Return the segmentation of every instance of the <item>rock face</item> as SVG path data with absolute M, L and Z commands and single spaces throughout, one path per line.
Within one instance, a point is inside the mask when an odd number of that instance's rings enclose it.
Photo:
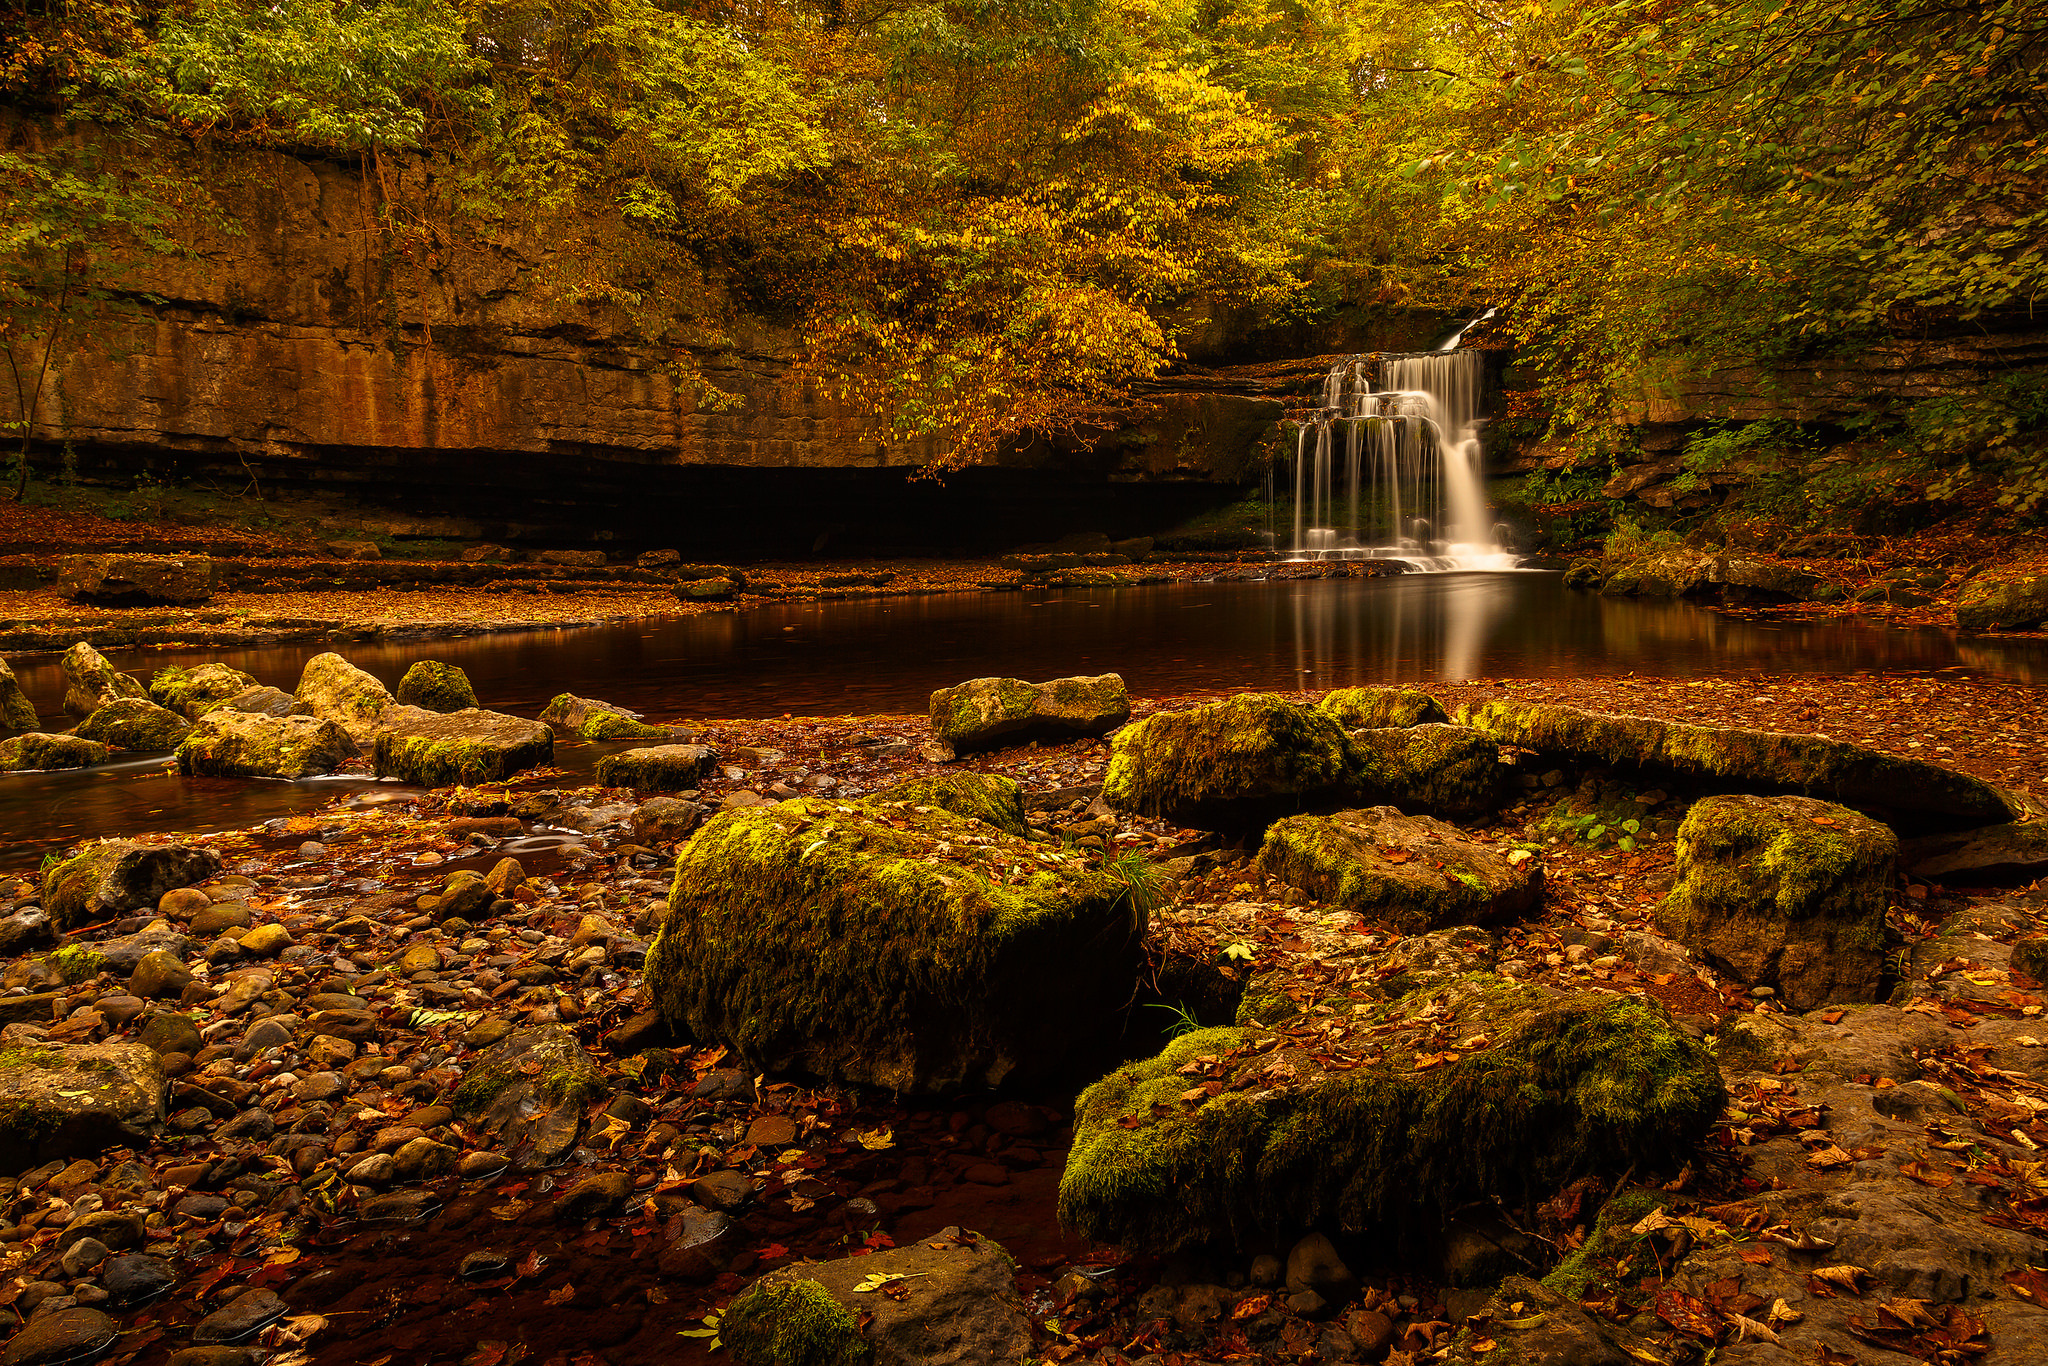
M 1660 910 L 1659 921 L 1670 935 L 1746 985 L 1773 987 L 1792 1009 L 1875 1000 L 1884 966 L 1884 920 L 1895 870 L 1898 843 L 1889 829 L 1846 808 L 1799 797 L 1725 796 L 1698 801 L 1681 825 L 1676 846 L 1677 883 Z
M 112 751 L 109 745 L 72 735 L 31 732 L 0 741 L 0 772 L 14 772 L 60 770 L 83 768 L 105 760 Z
M 596 781 L 603 786 L 626 787 L 647 791 L 685 791 L 695 788 L 716 762 L 716 751 L 701 745 L 678 744 L 633 749 L 605 757 L 598 762 L 595 772 Z
M 1011 1076 L 1055 1069 L 1103 1037 L 1132 991 L 1146 917 L 1123 882 L 1084 861 L 1016 840 L 982 822 L 905 803 L 794 799 L 772 805 L 723 811 L 680 848 L 669 908 L 647 960 L 646 982 L 665 1017 L 697 1039 L 720 1039 L 759 1070 L 794 1071 L 919 1093 L 998 1084 Z M 995 872 L 1021 867 L 1021 879 Z
M 458 667 L 436 661 L 420 660 L 412 664 L 402 678 L 394 698 L 400 704 L 441 713 L 477 708 L 479 704 L 472 685 L 465 672 Z
M 212 561 L 205 556 L 178 556 L 117 554 L 66 556 L 60 567 L 60 589 L 77 601 L 102 606 L 173 606 L 201 604 L 212 596 Z
M 0 731 L 34 731 L 41 725 L 37 714 L 20 687 L 17 677 L 4 659 L 0 659 Z
M 1417 690 L 1402 688 L 1356 687 L 1336 690 L 1319 700 L 1315 709 L 1334 717 L 1346 731 L 1405 727 L 1447 722 L 1449 717 L 1435 698 Z
M 161 707 L 180 713 L 192 720 L 258 686 L 256 680 L 248 674 L 221 663 L 210 663 L 191 670 L 174 667 L 161 669 L 153 676 L 149 685 L 149 697 Z
M 63 706 L 66 713 L 83 717 L 109 702 L 125 697 L 147 698 L 147 691 L 134 678 L 116 671 L 104 657 L 88 643 L 80 642 L 66 651 L 61 660 L 66 689 Z
M 1426 722 L 1405 727 L 1353 730 L 1348 735 L 1363 756 L 1374 786 L 1388 793 L 1401 809 L 1457 818 L 1478 816 L 1496 810 L 1507 794 L 1512 773 L 1500 760 L 1499 743 L 1476 729 Z
M 1085 1091 L 1077 1104 L 1075 1141 L 1060 1188 L 1060 1222 L 1075 1233 L 1136 1251 L 1168 1252 L 1212 1242 L 1284 1244 L 1315 1227 L 1360 1234 L 1434 1226 L 1466 1201 L 1528 1188 L 1558 1189 L 1580 1177 L 1609 1171 L 1675 1169 L 1720 1112 L 1726 1094 L 1712 1056 L 1651 1000 L 1590 994 L 1559 996 L 1489 977 L 1473 977 L 1385 1008 L 1382 1048 L 1341 1069 L 1322 1066 L 1311 1051 L 1263 1028 L 1210 1029 L 1183 1035 L 1153 1059 L 1125 1065 Z M 1416 1045 L 1437 1037 L 1474 1040 L 1463 1049 L 1417 1051 Z
M 734 1300 L 721 1319 L 721 1339 L 736 1361 L 752 1366 L 846 1366 L 865 1361 L 877 1366 L 980 1366 L 1027 1361 L 1033 1354 L 1029 1319 L 1016 1286 L 1014 1265 L 998 1244 L 953 1225 L 909 1245 L 869 1255 L 786 1267 L 763 1277 Z M 857 1288 L 874 1276 L 890 1277 L 906 1292 L 900 1299 Z
M 1031 830 L 1026 816 L 1021 788 L 1010 778 L 964 770 L 904 781 L 876 794 L 876 801 L 897 801 L 934 807 L 984 823 L 1018 838 L 1030 838 Z
M 148 1132 L 163 1116 L 165 1077 L 157 1053 L 139 1044 L 119 1041 L 93 1045 L 31 1045 L 0 1048 L 0 1173 L 15 1174 L 51 1159 L 89 1156 L 116 1146 L 146 1143 Z
M 936 737 L 962 753 L 1040 739 L 1070 739 L 1104 734 L 1129 720 L 1130 706 L 1123 679 L 1115 673 L 1096 676 L 1063 678 L 1039 684 L 1011 678 L 978 678 L 931 694 L 929 723 Z
M 1927 836 L 1903 842 L 1900 852 L 1901 865 L 1915 876 L 1930 881 L 2011 883 L 2029 881 L 2048 871 L 2048 821 L 1990 826 L 1975 830 Z
M 335 722 L 312 716 L 276 716 L 260 712 L 243 711 L 230 704 L 205 713 L 179 747 L 175 757 L 181 772 L 194 776 L 300 778 L 331 772 L 357 751 L 349 737 Z
M 2048 576 L 2023 576 L 1991 571 L 1977 576 L 1964 585 L 1956 606 L 1956 622 L 1961 629 L 1975 631 L 2033 628 L 2048 620 Z
M 77 726 L 74 733 L 81 738 L 132 751 L 168 751 L 176 748 L 192 730 L 191 723 L 175 713 L 142 698 L 122 698 L 108 703 L 95 710 Z
M 1674 774 L 1703 784 L 1761 792 L 1797 792 L 1838 802 L 1908 829 L 1952 829 L 2010 822 L 2020 815 L 1998 790 L 1979 780 L 1924 761 L 1897 758 L 1863 747 L 1806 735 L 1690 725 L 1634 716 L 1591 712 L 1563 706 L 1492 701 L 1469 717 L 1469 724 L 1500 741 L 1566 760 Z
M 203 882 L 221 873 L 221 859 L 214 850 L 197 845 L 149 844 L 115 840 L 89 846 L 80 853 L 47 869 L 42 882 L 43 909 L 60 928 L 154 907 L 166 892 Z
M 333 652 L 316 655 L 305 664 L 296 692 L 296 700 L 313 715 L 333 722 L 342 728 L 357 745 L 367 748 L 374 740 L 382 714 L 392 703 L 391 694 L 380 681 Z
M 1387 923 L 1408 935 L 1455 925 L 1490 923 L 1531 912 L 1540 902 L 1544 877 L 1534 858 L 1511 862 L 1504 851 L 1480 845 L 1455 827 L 1428 817 L 1408 817 L 1391 806 L 1284 818 L 1270 827 L 1257 859 L 1260 870 L 1323 901 Z
M 1104 779 L 1102 800 L 1117 810 L 1199 829 L 1230 830 L 1257 827 L 1277 817 L 1318 806 L 1387 798 L 1366 782 L 1362 755 L 1333 717 L 1270 694 L 1245 694 L 1181 711 L 1157 713 L 1124 729 L 1114 740 L 1112 758 Z
M 474 708 L 443 714 L 395 705 L 385 713 L 383 726 L 375 732 L 372 759 L 376 774 L 428 787 L 502 780 L 526 769 L 545 765 L 553 759 L 553 737 L 547 725 L 506 714 Z

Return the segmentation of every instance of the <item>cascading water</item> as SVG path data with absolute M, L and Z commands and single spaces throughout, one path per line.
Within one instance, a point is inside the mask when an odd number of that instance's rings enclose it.
M 1297 428 L 1292 553 L 1298 558 L 1393 558 L 1425 570 L 1512 569 L 1517 557 L 1505 548 L 1483 490 L 1479 430 L 1483 359 L 1480 352 L 1456 349 L 1463 327 L 1439 351 L 1377 358 L 1351 356 L 1332 367 L 1325 380 L 1321 408 Z

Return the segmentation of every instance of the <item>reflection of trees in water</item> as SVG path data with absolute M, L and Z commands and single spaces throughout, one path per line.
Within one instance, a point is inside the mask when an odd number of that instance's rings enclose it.
M 1972 639 L 1957 642 L 1957 661 L 1971 668 L 2030 683 L 2048 680 L 2048 642 L 2034 640 L 2009 642 Z

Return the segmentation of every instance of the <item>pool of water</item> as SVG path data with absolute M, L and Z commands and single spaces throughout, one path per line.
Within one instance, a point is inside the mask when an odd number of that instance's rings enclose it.
M 1137 696 L 1250 687 L 1290 689 L 1473 678 L 1734 673 L 1911 673 L 1960 668 L 2026 680 L 2048 677 L 2048 649 L 2035 642 L 1960 641 L 1945 631 L 1892 629 L 1848 620 L 1762 624 L 1679 603 L 1612 599 L 1564 589 L 1551 573 L 1416 575 L 1374 580 L 1182 584 L 1137 589 L 932 595 L 768 607 L 647 624 L 487 635 L 463 640 L 353 646 L 342 653 L 392 686 L 414 659 L 438 658 L 466 669 L 484 706 L 530 716 L 564 690 L 643 710 L 653 721 L 923 712 L 931 690 L 995 673 L 1033 678 L 1117 671 Z M 161 759 L 126 759 L 79 773 L 0 775 L 0 868 L 33 867 L 45 854 L 83 836 L 232 828 L 316 806 L 367 781 L 337 777 L 297 783 L 181 779 L 164 774 Z M 220 660 L 290 691 L 305 660 L 326 647 L 290 645 L 258 649 L 109 651 L 115 666 L 146 679 L 155 668 Z M 63 684 L 54 656 L 15 660 L 16 673 L 48 726 L 58 724 Z M 572 772 L 587 772 L 601 748 L 562 744 L 557 761 Z

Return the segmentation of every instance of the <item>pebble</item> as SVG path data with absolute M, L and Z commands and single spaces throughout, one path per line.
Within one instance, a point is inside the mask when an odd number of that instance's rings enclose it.
M 165 1258 L 147 1254 L 131 1253 L 112 1256 L 99 1269 L 99 1279 L 115 1302 L 129 1304 L 152 1298 L 173 1286 L 177 1279 L 175 1269 Z
M 274 1292 L 258 1288 L 244 1291 L 225 1306 L 204 1318 L 194 1327 L 192 1336 L 194 1344 L 233 1343 L 249 1336 L 287 1313 L 287 1305 Z

